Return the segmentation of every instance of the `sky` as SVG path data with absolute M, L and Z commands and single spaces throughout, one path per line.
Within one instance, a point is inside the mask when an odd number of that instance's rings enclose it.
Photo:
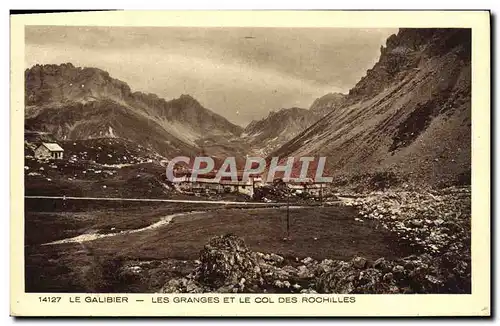
M 225 117 L 233 123 L 245 126 L 253 120 L 264 118 L 271 111 L 293 107 L 309 108 L 315 99 L 331 92 L 347 93 L 376 62 L 380 54 L 380 48 L 391 34 L 397 33 L 397 29 L 286 28 L 273 28 L 125 27 L 28 26 L 25 31 L 25 64 L 27 69 L 36 64 L 58 64 L 71 62 L 74 66 L 99 68 L 109 72 L 111 76 L 127 83 L 132 90 L 155 94 L 168 100 L 187 94 L 193 96 L 205 107 Z

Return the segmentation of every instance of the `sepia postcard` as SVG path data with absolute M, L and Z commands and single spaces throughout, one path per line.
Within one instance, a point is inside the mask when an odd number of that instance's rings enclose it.
M 119 11 L 11 15 L 11 316 L 490 316 L 490 13 L 486 11 Z

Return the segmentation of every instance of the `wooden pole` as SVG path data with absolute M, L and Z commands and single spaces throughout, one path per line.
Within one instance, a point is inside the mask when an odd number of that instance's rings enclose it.
M 320 183 L 320 203 L 322 207 L 323 205 L 323 185 L 324 184 Z
M 290 193 L 288 188 L 287 191 L 287 237 L 289 240 L 290 236 L 290 224 L 289 207 L 289 201 Z
M 256 178 L 252 177 L 252 198 L 255 199 L 255 179 Z

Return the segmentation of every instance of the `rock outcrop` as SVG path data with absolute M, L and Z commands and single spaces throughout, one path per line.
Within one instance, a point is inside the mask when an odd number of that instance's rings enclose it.
M 362 197 L 350 198 L 343 198 L 346 204 L 358 208 L 361 219 L 371 219 L 378 220 L 384 228 L 388 229 L 397 234 L 402 241 L 422 252 L 437 254 L 444 254 L 459 246 L 465 248 L 470 247 L 470 234 L 471 198 L 470 188 L 456 188 L 452 187 L 436 192 L 399 191 L 373 192 Z

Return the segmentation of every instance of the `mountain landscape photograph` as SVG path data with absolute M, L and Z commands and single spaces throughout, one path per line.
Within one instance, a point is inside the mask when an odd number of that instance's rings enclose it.
M 471 294 L 471 75 L 472 32 L 470 28 L 350 28 L 42 26 L 25 26 L 24 83 L 24 223 L 25 291 L 35 293 L 191 293 Z

